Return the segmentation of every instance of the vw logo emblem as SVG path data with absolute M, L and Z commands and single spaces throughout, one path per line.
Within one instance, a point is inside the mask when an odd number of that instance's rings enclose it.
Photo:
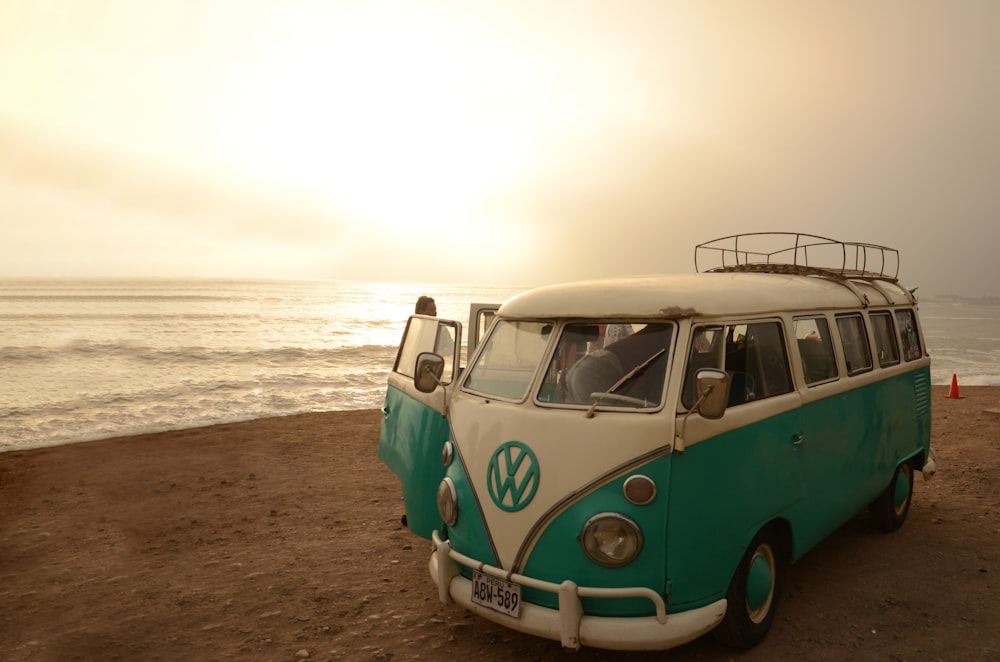
M 539 468 L 537 459 L 529 447 L 520 441 L 507 441 L 498 448 L 491 457 L 487 470 L 487 481 L 489 493 L 494 503 L 503 511 L 514 512 L 526 507 L 534 496 L 539 484 Z

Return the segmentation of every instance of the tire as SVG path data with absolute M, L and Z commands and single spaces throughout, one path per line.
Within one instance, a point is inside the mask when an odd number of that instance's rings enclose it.
M 869 513 L 872 524 L 878 529 L 884 532 L 892 532 L 901 527 L 907 516 L 912 500 L 914 471 L 911 462 L 906 462 L 897 467 L 889 484 L 880 496 L 869 505 Z
M 782 541 L 774 527 L 766 527 L 756 535 L 742 558 L 727 592 L 728 607 L 724 618 L 713 632 L 716 639 L 729 646 L 742 649 L 751 648 L 763 640 L 771 627 L 777 609 L 784 572 L 784 557 Z

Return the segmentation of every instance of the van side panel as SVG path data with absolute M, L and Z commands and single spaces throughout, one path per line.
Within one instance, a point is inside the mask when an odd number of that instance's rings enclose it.
M 798 436 L 800 410 L 795 408 L 734 430 L 730 430 L 691 446 L 681 454 L 675 453 L 671 471 L 666 554 L 666 566 L 670 589 L 668 611 L 674 612 L 704 606 L 725 596 L 738 561 L 758 529 L 773 518 L 786 516 L 797 507 L 802 497 L 801 466 L 799 448 L 794 442 Z
M 861 511 L 887 487 L 896 467 L 902 462 L 927 455 L 930 442 L 930 369 L 924 367 L 806 403 L 803 407 L 699 442 L 674 458 L 668 514 L 667 571 L 670 588 L 668 611 L 699 607 L 724 596 L 737 563 L 756 531 L 773 518 L 786 520 L 791 527 L 793 561 Z M 801 425 L 802 444 L 790 444 L 789 429 Z
M 801 450 L 808 491 L 799 510 L 793 519 L 793 558 L 798 558 L 838 527 L 866 508 L 886 488 L 898 464 L 917 455 L 926 456 L 930 437 L 929 369 L 922 368 L 805 404 L 802 411 L 803 439 Z
M 400 478 L 408 526 L 414 533 L 429 539 L 433 530 L 440 529 L 442 523 L 437 508 L 436 498 L 437 488 L 445 473 L 442 461 L 442 446 L 449 436 L 448 420 L 438 412 L 390 384 L 387 390 L 377 456 Z

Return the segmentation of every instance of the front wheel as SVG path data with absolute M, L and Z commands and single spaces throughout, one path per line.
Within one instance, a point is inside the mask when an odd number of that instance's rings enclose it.
M 714 631 L 716 638 L 729 646 L 745 649 L 753 647 L 765 638 L 775 617 L 783 574 L 783 559 L 780 539 L 773 528 L 765 528 L 756 535 L 740 562 L 727 593 L 727 610 L 723 620 Z
M 883 493 L 873 502 L 869 506 L 869 512 L 871 520 L 875 527 L 885 532 L 891 532 L 900 528 L 907 516 L 912 499 L 914 473 L 911 463 L 907 462 L 898 466 L 889 484 Z

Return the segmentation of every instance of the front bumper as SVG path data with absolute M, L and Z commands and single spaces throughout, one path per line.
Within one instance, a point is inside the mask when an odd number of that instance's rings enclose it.
M 432 537 L 433 549 L 429 564 L 430 574 L 437 587 L 440 600 L 445 604 L 453 602 L 482 617 L 521 632 L 560 641 L 564 648 L 576 650 L 583 645 L 600 648 L 624 650 L 663 650 L 689 642 L 712 630 L 724 617 L 728 601 L 722 599 L 703 607 L 667 615 L 662 596 L 647 587 L 615 588 L 580 587 L 568 580 L 558 584 L 504 571 L 469 558 L 451 549 L 450 541 L 442 541 L 435 531 Z M 557 593 L 559 608 L 553 609 L 523 602 L 518 619 L 471 602 L 472 582 L 460 574 L 458 563 L 486 574 L 536 589 Z M 583 614 L 581 597 L 630 598 L 643 597 L 654 603 L 657 615 L 642 617 L 604 617 Z

